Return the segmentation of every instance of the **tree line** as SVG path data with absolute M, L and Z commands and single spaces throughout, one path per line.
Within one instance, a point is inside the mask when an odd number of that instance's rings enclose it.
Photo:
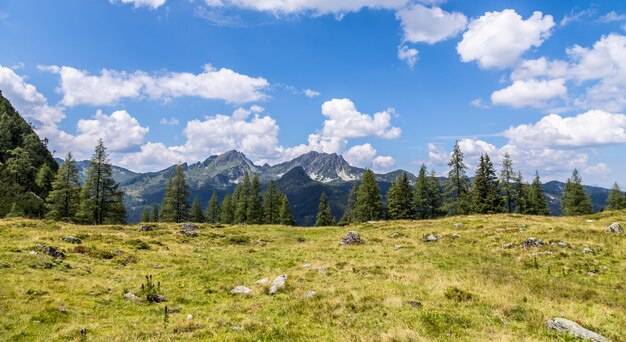
M 268 182 L 265 191 L 262 191 L 260 181 L 257 174 L 251 175 L 246 172 L 231 194 L 226 194 L 220 204 L 215 191 L 208 202 L 204 211 L 199 200 L 196 196 L 189 206 L 189 190 L 182 167 L 177 165 L 174 177 L 168 180 L 165 194 L 160 212 L 157 204 L 150 207 L 145 207 L 142 213 L 141 222 L 184 222 L 189 221 L 199 223 L 248 224 L 271 224 L 296 225 L 291 211 L 287 196 L 278 190 L 273 181 Z

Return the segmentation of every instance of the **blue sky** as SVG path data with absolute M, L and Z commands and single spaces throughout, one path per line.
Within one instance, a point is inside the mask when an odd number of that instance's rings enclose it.
M 564 179 L 577 166 L 587 183 L 607 186 L 616 181 L 626 186 L 626 116 L 626 4 L 621 1 L 508 1 L 316 0 L 205 0 L 186 1 L 172 0 L 25 0 L 0 2 L 0 89 L 49 141 L 58 157 L 71 150 L 80 158 L 88 158 L 97 138 L 104 138 L 114 163 L 139 171 L 158 170 L 179 161 L 193 162 L 232 149 L 239 149 L 256 162 L 276 163 L 312 150 L 342 154 L 350 163 L 383 172 L 401 168 L 414 172 L 422 162 L 443 174 L 448 154 L 457 139 L 471 168 L 482 151 L 497 159 L 507 151 L 528 178 L 538 169 L 544 179 Z

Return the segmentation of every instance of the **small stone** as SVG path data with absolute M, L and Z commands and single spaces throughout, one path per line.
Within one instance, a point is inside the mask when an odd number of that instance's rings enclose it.
M 587 247 L 583 249 L 582 252 L 583 254 L 587 254 L 595 252 L 593 250 Z
M 342 245 L 359 244 L 363 244 L 364 242 L 361 238 L 358 232 L 354 231 L 349 231 L 343 238 L 340 244 Z
M 313 267 L 312 266 L 312 264 L 308 263 L 304 264 L 303 263 L 302 267 L 307 268 Z
M 242 331 L 243 329 L 243 327 L 241 326 L 237 326 L 233 327 L 233 330 L 236 331 Z
M 248 294 L 252 293 L 252 289 L 249 288 L 245 286 L 237 286 L 230 291 L 233 294 Z
M 160 264 L 154 264 L 151 266 L 155 269 L 161 269 L 164 267 Z
M 271 286 L 268 291 L 269 295 L 273 295 L 277 293 L 279 289 L 283 288 L 288 277 L 288 276 L 284 274 L 279 276 L 274 279 Z
M 124 298 L 129 300 L 137 298 L 137 296 L 133 293 L 129 292 L 125 294 L 124 293 Z
M 80 328 L 80 333 L 82 336 L 86 336 L 87 334 L 87 330 L 86 328 L 82 328 L 81 330 Z
M 316 291 L 309 290 L 311 291 L 307 291 L 306 296 L 308 298 L 309 298 L 313 297 L 316 293 Z
M 186 236 L 191 237 L 197 237 L 198 235 L 195 231 L 191 230 L 181 230 L 180 233 Z
M 459 238 L 462 236 L 460 234 L 454 233 L 456 234 L 452 234 L 451 237 L 455 238 Z
M 36 255 L 39 254 L 35 251 L 30 251 L 29 254 L 32 255 Z
M 181 228 L 184 230 L 194 230 L 198 228 L 194 223 L 188 222 L 186 222 L 181 224 Z
M 119 255 L 123 255 L 124 253 L 124 251 L 120 250 L 117 250 L 113 251 L 114 254 Z
M 144 225 L 142 226 L 137 230 L 141 232 L 149 231 L 153 231 L 155 229 L 151 226 L 147 225 Z
M 193 319 L 193 315 L 189 314 L 187 317 L 188 320 L 192 320 Z
M 455 227 L 463 227 L 463 224 L 461 223 L 456 223 L 452 225 Z
M 624 234 L 624 231 L 622 227 L 619 222 L 614 222 L 609 226 L 607 227 L 606 232 L 609 232 L 619 234 Z
M 425 242 L 434 242 L 438 241 L 438 237 L 431 233 L 431 234 L 424 236 L 422 240 Z
M 167 300 L 164 296 L 158 295 L 148 295 L 147 301 L 155 303 L 167 302 Z
M 322 266 L 314 268 L 316 270 L 321 273 L 324 273 L 328 271 L 329 267 L 325 266 Z
M 567 319 L 558 317 L 548 320 L 546 324 L 547 328 L 566 333 L 576 338 L 579 338 L 589 340 L 596 342 L 608 342 L 609 340 L 603 336 L 596 333 L 581 326 L 577 323 Z
M 269 282 L 269 279 L 267 278 L 263 278 L 258 280 L 254 283 L 261 285 L 263 285 Z
M 79 238 L 72 236 L 66 236 L 61 238 L 62 241 L 74 244 L 80 244 L 82 242 Z
M 507 243 L 509 244 L 502 245 L 501 248 L 504 249 L 510 249 L 514 246 L 513 245 L 512 243 Z
M 534 248 L 540 247 L 544 245 L 543 241 L 540 239 L 536 239 L 538 238 L 531 237 L 526 240 L 521 244 L 521 248 L 525 249 Z
M 403 233 L 396 231 L 392 232 L 389 236 L 391 238 L 396 238 L 403 237 L 404 235 Z
M 557 244 L 558 246 L 563 247 L 567 247 L 569 246 L 566 242 L 560 241 Z
M 411 307 L 418 308 L 423 306 L 421 302 L 413 300 L 411 300 L 407 302 Z
M 592 219 L 588 219 L 584 222 L 589 223 L 591 223 L 596 222 Z
M 401 244 L 398 244 L 394 245 L 394 247 L 397 251 L 399 249 L 405 248 L 405 246 Z

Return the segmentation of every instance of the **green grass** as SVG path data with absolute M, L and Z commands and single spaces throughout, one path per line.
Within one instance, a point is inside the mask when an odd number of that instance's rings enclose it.
M 197 238 L 182 237 L 178 224 L 156 224 L 153 232 L 137 232 L 138 226 L 83 226 L 44 221 L 12 219 L 0 220 L 0 340 L 81 340 L 80 329 L 87 328 L 87 340 L 114 341 L 137 340 L 281 340 L 378 341 L 571 340 L 568 336 L 546 330 L 545 321 L 556 316 L 568 318 L 615 341 L 626 341 L 626 236 L 603 232 L 605 227 L 616 220 L 626 224 L 626 211 L 571 218 L 533 217 L 510 215 L 456 217 L 427 221 L 403 221 L 325 228 L 297 228 L 278 226 L 223 226 L 199 225 Z M 150 303 L 145 299 L 149 290 L 140 291 L 146 275 L 152 275 L 154 283 L 160 282 L 159 294 L 167 298 L 167 303 Z M 273 296 L 267 295 L 268 284 L 256 285 L 258 278 L 273 279 L 281 274 L 288 274 L 287 286 Z M 66 254 L 65 260 L 56 260 L 46 255 L 29 253 L 37 243 L 52 246 Z M 342 236 L 349 230 L 357 230 L 366 243 L 358 246 L 338 246 Z M 518 245 L 529 237 L 541 238 L 547 245 L 523 251 Z M 231 295 L 230 290 L 239 284 L 254 289 L 251 295 Z M 438 242 L 422 242 L 422 237 L 430 233 L 442 236 Z M 65 235 L 81 238 L 81 245 L 60 241 Z M 552 246 L 549 242 L 566 241 L 570 247 Z M 164 316 L 164 306 L 181 311 Z M 124 299 L 125 292 L 134 292 L 139 299 Z M 580 252 L 587 246 L 595 251 L 587 255 Z M 307 297 L 308 290 L 317 292 L 311 297 Z M 509 250 L 500 247 L 513 242 Z M 409 305 L 412 300 L 423 305 Z

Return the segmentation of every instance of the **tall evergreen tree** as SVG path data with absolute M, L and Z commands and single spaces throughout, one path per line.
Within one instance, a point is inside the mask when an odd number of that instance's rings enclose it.
M 176 222 L 178 223 L 183 222 L 189 219 L 189 209 L 188 198 L 189 194 L 183 169 L 181 165 L 177 165 L 174 177 L 168 180 L 166 191 L 162 206 L 161 221 L 166 222 Z
M 626 209 L 626 196 L 621 190 L 618 184 L 615 182 L 612 188 L 609 193 L 607 201 L 607 205 L 606 210 L 615 210 Z
M 449 215 L 453 215 L 466 214 L 470 212 L 472 208 L 471 201 L 471 197 L 469 192 L 470 182 L 466 174 L 467 168 L 463 161 L 464 157 L 457 140 L 455 144 L 451 159 L 448 165 L 450 169 L 445 187 L 446 198 L 444 206 Z
M 236 198 L 236 206 L 235 211 L 234 222 L 239 224 L 247 222 L 247 211 L 249 201 L 248 199 L 250 194 L 251 186 L 249 175 L 247 172 L 244 175 L 243 180 L 237 186 L 239 189 L 239 191 L 235 190 L 237 196 L 233 196 Z
M 444 203 L 443 198 L 443 192 L 441 184 L 439 179 L 436 174 L 434 170 L 432 170 L 428 178 L 429 207 L 431 209 L 430 218 L 438 217 L 444 215 L 443 208 Z
M 336 224 L 336 218 L 332 215 L 330 207 L 328 204 L 326 193 L 322 193 L 320 197 L 317 215 L 316 218 L 316 226 L 332 226 Z
M 409 219 L 413 218 L 414 214 L 413 191 L 407 174 L 404 173 L 393 181 L 391 186 L 387 194 L 387 201 L 388 219 L 394 220 Z
M 250 190 L 248 197 L 247 212 L 246 216 L 248 224 L 259 224 L 263 223 L 264 214 L 263 205 L 263 199 L 261 196 L 261 187 L 258 175 L 254 174 L 251 181 Z
M 86 177 L 80 199 L 80 209 L 77 215 L 82 222 L 92 224 L 115 223 L 121 223 L 125 222 L 125 212 L 122 202 L 122 194 L 118 189 L 118 184 L 113 180 L 112 173 L 112 167 L 108 159 L 108 155 L 104 146 L 102 139 L 100 139 L 95 149 L 95 152 L 90 161 L 86 173 Z
M 564 188 L 562 199 L 562 214 L 565 216 L 571 216 L 589 214 L 593 213 L 593 207 L 590 199 L 588 195 L 585 191 L 582 184 L 582 180 L 577 170 L 575 168 L 571 176 L 567 181 Z
M 281 199 L 281 204 L 279 212 L 280 218 L 280 224 L 284 225 L 291 226 L 295 225 L 295 221 L 292 214 L 288 200 L 287 196 L 283 195 Z
M 275 224 L 279 223 L 279 212 L 282 196 L 280 192 L 277 189 L 273 181 L 271 179 L 267 185 L 263 198 L 264 220 L 263 220 L 265 224 Z
M 220 207 L 217 195 L 214 191 L 213 193 L 208 203 L 208 204 L 205 217 L 206 218 L 206 222 L 211 223 L 216 223 L 220 222 Z
M 147 206 L 145 206 L 142 212 L 141 217 L 141 222 L 150 222 L 150 208 Z
M 54 180 L 55 176 L 51 168 L 47 164 L 43 164 L 38 170 L 36 175 L 35 182 L 37 189 L 42 198 L 46 198 L 47 197 L 52 186 L 52 181 Z
M 71 153 L 68 153 L 63 163 L 59 168 L 52 184 L 52 188 L 46 200 L 47 201 L 49 210 L 47 216 L 53 220 L 68 221 L 72 221 L 75 219 L 79 206 L 81 188 L 79 180 L 79 173 L 77 165 Z
M 154 222 L 159 222 L 159 208 L 158 204 L 153 204 L 151 214 L 151 221 Z
M 196 223 L 201 223 L 205 221 L 205 217 L 199 200 L 196 196 L 192 202 L 190 214 L 191 220 Z
M 426 166 L 422 164 L 416 179 L 414 196 L 415 206 L 415 217 L 418 219 L 428 219 L 437 217 L 442 215 L 442 209 L 443 203 L 441 186 L 439 180 L 436 175 L 434 169 L 429 175 L 427 172 Z
M 367 169 L 364 173 L 358 191 L 355 218 L 357 222 L 373 221 L 383 219 L 383 208 L 380 194 L 377 182 L 376 183 L 375 175 L 372 170 Z
M 523 202 L 525 204 L 521 207 L 520 213 L 532 215 L 547 215 L 549 214 L 547 202 L 545 198 L 543 189 L 541 181 L 537 171 L 532 183 L 528 186 L 525 186 L 522 190 L 525 194 Z
M 500 171 L 500 187 L 503 197 L 506 209 L 508 213 L 514 213 L 517 198 L 517 194 L 515 191 L 515 185 L 516 175 L 513 169 L 513 163 L 511 158 L 508 152 L 506 152 L 503 157 L 502 162 L 502 167 Z
M 500 195 L 499 182 L 492 163 L 487 153 L 481 155 L 479 165 L 477 169 L 472 190 L 474 209 L 475 212 L 482 214 L 489 214 L 500 213 L 504 210 L 502 198 Z
M 348 196 L 348 200 L 346 210 L 344 214 L 340 220 L 340 224 L 348 224 L 356 221 L 356 217 L 355 219 L 357 201 L 359 185 L 358 181 L 354 181 L 351 189 Z
M 224 198 L 220 209 L 220 213 L 219 217 L 220 223 L 227 224 L 233 224 L 234 222 L 234 209 L 232 200 L 230 195 L 226 194 Z

